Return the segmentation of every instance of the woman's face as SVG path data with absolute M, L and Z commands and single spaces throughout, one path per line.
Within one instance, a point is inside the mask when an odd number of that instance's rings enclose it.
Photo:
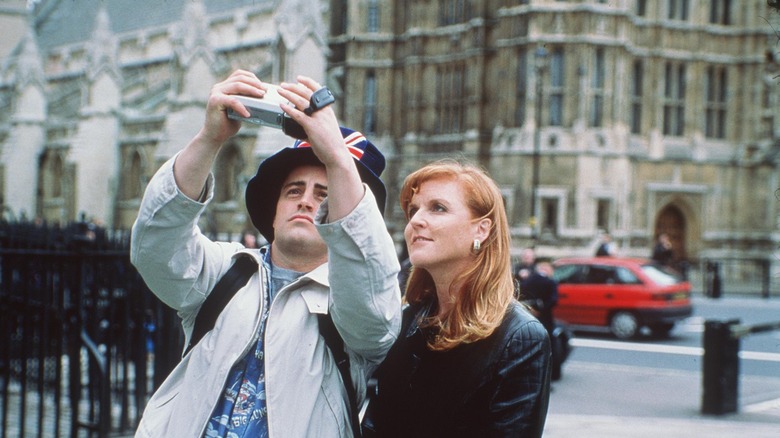
M 482 241 L 486 238 L 489 220 L 476 221 L 466 203 L 464 191 L 460 183 L 453 178 L 438 178 L 423 182 L 409 204 L 407 213 L 409 220 L 404 233 L 411 263 L 417 268 L 425 269 L 434 276 L 440 273 L 458 274 L 475 259 L 471 251 L 474 239 Z

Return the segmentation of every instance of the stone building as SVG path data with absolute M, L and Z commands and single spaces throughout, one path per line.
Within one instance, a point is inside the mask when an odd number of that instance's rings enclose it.
M 428 161 L 446 156 L 461 156 L 481 163 L 497 180 L 505 194 L 515 249 L 534 244 L 544 257 L 592 253 L 598 235 L 607 229 L 624 255 L 649 256 L 654 236 L 664 231 L 671 236 L 677 260 L 754 259 L 773 264 L 773 274 L 780 274 L 780 258 L 774 254 L 780 244 L 780 201 L 775 193 L 780 187 L 780 130 L 778 126 L 778 38 L 769 23 L 780 21 L 764 0 L 633 0 L 417 1 L 341 0 L 332 3 L 329 77 L 339 82 L 344 95 L 341 115 L 347 122 L 383 140 L 387 149 L 395 152 L 393 165 L 400 176 Z M 395 225 L 403 222 L 396 202 L 390 212 Z
M 401 246 L 404 220 L 396 201 L 403 176 L 423 163 L 442 157 L 461 157 L 479 162 L 497 179 L 505 195 L 515 249 L 534 244 L 543 257 L 590 253 L 599 233 L 609 231 L 625 255 L 648 255 L 654 236 L 663 231 L 672 235 L 677 260 L 742 259 L 770 263 L 774 278 L 780 276 L 780 199 L 778 104 L 778 39 L 771 26 L 780 21 L 764 0 L 423 0 L 109 0 L 0 0 L 0 22 L 15 35 L 0 44 L 0 203 L 6 216 L 38 216 L 48 221 L 71 221 L 83 214 L 120 230 L 131 226 L 145 185 L 160 163 L 182 148 L 200 126 L 209 87 L 236 68 L 245 68 L 274 83 L 304 73 L 327 84 L 339 98 L 335 107 L 344 124 L 366 132 L 387 155 L 388 225 Z M 244 212 L 242 187 L 264 157 L 289 142 L 279 131 L 247 125 L 221 153 L 216 166 L 217 192 L 202 225 L 208 231 L 236 234 L 249 225 Z M 19 13 L 27 3 L 34 5 L 26 16 Z
M 0 7 L 0 16 L 23 31 L 18 44 L 9 50 L 0 67 L 0 200 L 6 217 L 38 217 L 49 222 L 61 223 L 79 219 L 82 215 L 116 229 L 128 229 L 134 221 L 145 185 L 160 164 L 181 149 L 201 127 L 210 87 L 237 68 L 253 71 L 269 83 L 293 79 L 297 73 L 324 80 L 327 44 L 324 14 L 327 5 L 317 0 L 165 0 L 44 0 L 35 2 L 28 15 L 19 15 L 25 1 L 6 1 L 8 8 Z M 248 125 L 220 152 L 215 169 L 217 192 L 202 226 L 209 232 L 238 233 L 250 223 L 244 214 L 243 187 L 263 157 L 293 141 L 276 130 Z

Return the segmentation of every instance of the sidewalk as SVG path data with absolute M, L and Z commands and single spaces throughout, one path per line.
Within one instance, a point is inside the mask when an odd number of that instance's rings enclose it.
M 747 438 L 780 437 L 780 378 L 767 377 L 745 378 L 740 379 L 738 412 L 717 416 L 700 414 L 701 398 L 701 373 L 693 372 L 580 362 L 574 360 L 564 365 L 563 379 L 554 383 L 544 435 L 545 438 L 593 437 L 670 438 L 735 438 Z
M 638 417 L 606 416 L 562 414 L 552 414 L 548 415 L 544 438 L 582 437 L 618 438 L 662 438 L 732 438 L 736 437 L 751 438 L 777 438 L 780 434 L 780 416 L 777 423 L 761 422 L 747 422 L 736 420 L 729 416 L 713 419 L 699 417 L 686 419 L 670 418 Z

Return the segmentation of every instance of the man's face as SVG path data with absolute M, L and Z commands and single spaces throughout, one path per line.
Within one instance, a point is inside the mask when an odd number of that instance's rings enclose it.
M 282 185 L 273 223 L 274 231 L 274 246 L 286 252 L 294 252 L 305 251 L 312 256 L 320 252 L 327 254 L 327 248 L 314 226 L 314 216 L 319 206 L 327 195 L 327 179 L 324 167 L 320 166 L 307 165 L 296 168 L 289 174 Z

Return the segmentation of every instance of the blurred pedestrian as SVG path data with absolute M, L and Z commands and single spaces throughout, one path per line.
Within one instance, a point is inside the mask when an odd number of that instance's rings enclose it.
M 244 247 L 248 249 L 259 248 L 257 240 L 257 235 L 254 231 L 250 230 L 245 230 L 242 234 L 241 243 Z
M 615 247 L 610 234 L 605 232 L 601 237 L 601 241 L 597 249 L 595 254 L 597 257 L 610 256 L 615 256 L 616 252 Z
M 411 262 L 409 258 L 408 251 L 405 244 L 399 256 L 400 270 L 398 275 L 398 279 L 401 293 L 402 297 L 405 293 L 406 286 L 412 267 Z
M 514 272 L 515 279 L 519 282 L 523 281 L 533 272 L 535 268 L 536 260 L 535 252 L 533 248 L 527 247 L 529 248 L 525 248 L 521 251 L 520 262 L 516 266 Z
M 667 233 L 660 233 L 657 238 L 653 249 L 651 258 L 662 266 L 672 267 L 672 262 L 674 255 L 670 238 Z
M 530 307 L 533 313 L 546 328 L 548 333 L 552 333 L 554 326 L 553 308 L 557 305 L 558 299 L 558 290 L 557 283 L 553 278 L 553 268 L 551 264 L 547 262 L 540 262 L 525 280 L 520 283 L 520 294 L 519 299 Z
M 555 342 L 553 333 L 555 328 L 554 309 L 558 302 L 558 283 L 553 279 L 554 267 L 548 262 L 540 262 L 535 264 L 535 268 L 531 270 L 530 274 L 520 284 L 518 299 L 529 307 L 532 313 L 544 326 L 552 342 Z M 552 361 L 553 363 L 551 379 L 556 380 L 560 379 L 560 359 L 556 354 L 556 348 L 553 348 L 553 356 Z

